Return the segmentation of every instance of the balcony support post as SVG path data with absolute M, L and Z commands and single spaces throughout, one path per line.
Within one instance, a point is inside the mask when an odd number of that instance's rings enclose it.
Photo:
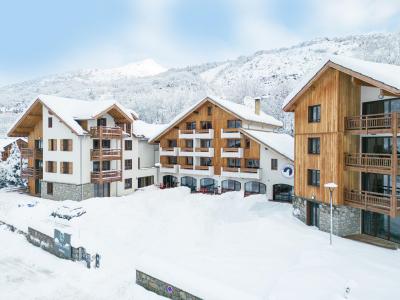
M 392 140 L 392 172 L 391 176 L 392 182 L 392 192 L 391 199 L 390 216 L 392 217 L 396 217 L 397 209 L 397 185 L 398 163 L 398 155 L 397 142 L 398 120 L 398 116 L 397 112 L 393 112 L 391 118 L 392 116 L 392 133 L 393 131 Z

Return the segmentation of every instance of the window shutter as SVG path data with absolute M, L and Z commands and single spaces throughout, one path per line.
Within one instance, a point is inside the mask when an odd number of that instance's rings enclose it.
M 64 171 L 63 162 L 60 162 L 60 173 L 63 174 L 64 174 Z
M 73 172 L 73 164 L 74 163 L 70 162 L 68 164 L 68 172 L 69 170 L 68 174 L 72 174 Z
M 68 151 L 72 151 L 72 139 L 69 139 L 68 142 Z
M 47 160 L 45 163 L 45 168 L 46 172 L 49 172 L 49 163 Z
M 51 139 L 48 139 L 48 150 L 51 151 L 52 150 L 51 147 Z

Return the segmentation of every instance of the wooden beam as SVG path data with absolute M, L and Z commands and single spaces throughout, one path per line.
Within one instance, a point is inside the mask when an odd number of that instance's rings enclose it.
M 392 182 L 392 195 L 391 199 L 390 216 L 392 217 L 396 217 L 397 213 L 397 185 L 398 163 L 398 159 L 397 142 L 398 120 L 398 113 L 393 111 L 392 116 L 392 127 L 393 131 L 392 144 L 392 172 L 391 176 Z

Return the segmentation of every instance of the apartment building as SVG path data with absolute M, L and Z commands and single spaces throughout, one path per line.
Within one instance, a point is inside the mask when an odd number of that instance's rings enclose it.
M 116 101 L 88 101 L 45 95 L 40 95 L 29 106 L 8 132 L 9 137 L 26 137 L 28 141 L 28 147 L 21 150 L 22 157 L 28 160 L 28 167 L 22 170 L 22 175 L 28 179 L 28 185 L 30 194 L 56 200 L 81 200 L 93 197 L 119 196 L 130 193 L 139 187 L 152 184 L 157 180 L 157 171 L 155 167 L 156 147 L 148 144 L 146 136 L 134 135 L 140 130 L 140 126 L 134 123 L 139 122 L 137 113 L 125 108 Z
M 269 199 L 282 200 L 290 200 L 293 187 L 293 138 L 286 134 L 273 132 L 283 125 L 280 121 L 262 112 L 260 108 L 260 99 L 255 99 L 253 107 L 251 107 L 212 97 L 207 97 L 199 101 L 177 116 L 148 142 L 159 144 L 160 166 L 160 179 L 162 187 L 187 186 L 193 190 L 208 193 L 218 193 L 230 191 L 243 191 L 246 195 L 253 194 L 265 194 Z
M 399 150 L 400 74 L 400 66 L 375 63 L 346 57 L 334 56 L 323 62 L 301 82 L 286 99 L 283 109 L 287 112 L 295 112 L 295 199 L 293 203 L 297 217 L 308 224 L 317 226 L 324 231 L 329 231 L 329 191 L 324 187 L 324 183 L 333 182 L 338 185 L 333 194 L 334 212 L 334 233 L 341 236 L 362 233 L 400 243 Z

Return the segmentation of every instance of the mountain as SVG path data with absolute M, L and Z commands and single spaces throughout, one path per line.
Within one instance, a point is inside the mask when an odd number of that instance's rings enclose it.
M 249 56 L 241 56 L 236 59 L 220 62 L 215 62 L 181 68 L 164 69 L 152 60 L 148 60 L 113 69 L 101 69 L 81 70 L 48 76 L 37 79 L 0 87 L 0 113 L 0 119 L 3 129 L 0 128 L 0 136 L 16 117 L 15 113 L 19 112 L 39 94 L 48 94 L 85 99 L 115 99 L 138 112 L 144 121 L 159 123 L 166 123 L 183 109 L 206 95 L 214 95 L 240 103 L 245 96 L 264 96 L 262 106 L 264 111 L 282 120 L 285 125 L 285 131 L 290 132 L 293 125 L 292 115 L 281 112 L 281 104 L 285 97 L 302 77 L 328 55 L 336 54 L 354 57 L 373 61 L 400 64 L 400 32 L 394 33 L 377 33 L 336 38 L 322 38 L 309 41 L 290 47 L 257 52 Z

